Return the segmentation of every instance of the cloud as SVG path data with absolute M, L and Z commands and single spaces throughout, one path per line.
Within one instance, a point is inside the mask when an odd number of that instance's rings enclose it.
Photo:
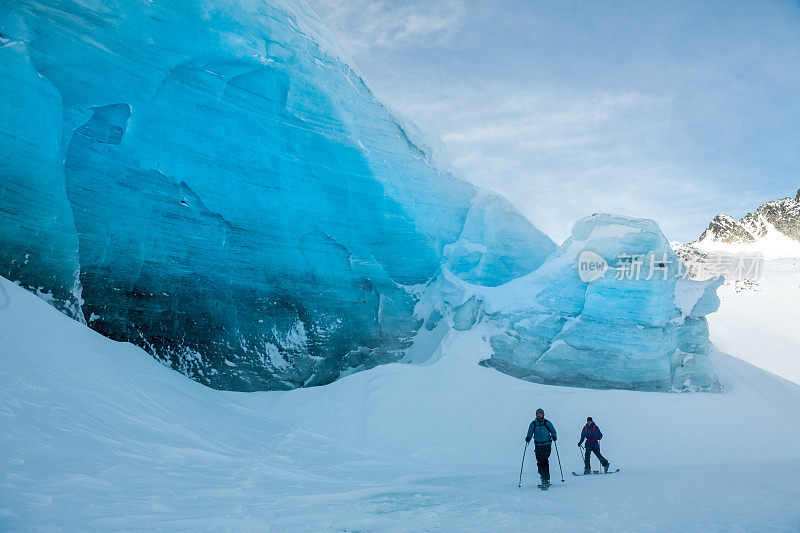
M 571 95 L 539 93 L 535 94 L 524 93 L 516 94 L 517 88 L 508 87 L 491 89 L 491 95 L 473 95 L 469 100 L 460 102 L 461 109 L 452 112 L 462 114 L 476 108 L 473 104 L 480 99 L 484 104 L 478 107 L 481 116 L 472 116 L 473 126 L 448 132 L 443 135 L 443 140 L 450 145 L 464 145 L 503 142 L 530 149 L 549 149 L 595 145 L 605 137 L 615 124 L 629 115 L 646 113 L 659 103 L 657 98 L 651 95 L 632 92 L 617 94 Z
M 330 30 L 339 37 L 340 44 L 349 54 L 362 54 L 376 48 L 389 48 L 403 46 L 411 42 L 422 41 L 430 44 L 445 42 L 454 35 L 463 21 L 466 11 L 463 2 L 456 0 L 448 0 L 441 2 L 421 2 L 417 1 L 397 2 L 386 0 L 356 0 L 345 2 L 338 0 L 308 0 L 308 4 L 324 21 Z
M 443 140 L 457 173 L 473 182 L 506 195 L 535 224 L 559 241 L 567 236 L 576 219 L 603 210 L 655 219 L 671 240 L 695 239 L 717 212 L 726 212 L 738 218 L 766 201 L 796 193 L 800 155 L 800 106 L 796 97 L 800 90 L 800 7 L 797 3 L 733 4 L 724 1 L 663 3 L 598 1 L 589 4 L 563 0 L 472 2 L 437 0 L 400 2 L 355 0 L 309 0 L 354 59 L 378 96 L 417 124 L 423 133 Z
M 422 123 L 422 130 L 438 128 L 455 169 L 476 184 L 503 193 L 535 224 L 557 241 L 565 239 L 577 219 L 595 212 L 611 212 L 654 219 L 660 222 L 668 237 L 691 240 L 711 217 L 707 205 L 721 200 L 712 190 L 703 191 L 689 169 L 663 149 L 670 141 L 674 101 L 658 95 L 626 90 L 617 93 L 591 90 L 571 91 L 490 83 L 478 88 L 461 87 L 456 91 L 427 92 L 425 101 L 415 104 L 415 94 L 393 95 L 400 106 Z

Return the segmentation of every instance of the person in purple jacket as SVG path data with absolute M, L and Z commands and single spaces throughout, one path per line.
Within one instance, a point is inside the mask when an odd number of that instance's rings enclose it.
M 593 421 L 592 417 L 587 417 L 587 422 L 582 431 L 578 446 L 580 447 L 586 440 L 586 445 L 584 455 L 584 474 L 591 474 L 590 463 L 591 452 L 593 452 L 599 460 L 604 469 L 604 472 L 608 472 L 610 462 L 601 455 L 599 443 L 603 436 L 599 427 Z

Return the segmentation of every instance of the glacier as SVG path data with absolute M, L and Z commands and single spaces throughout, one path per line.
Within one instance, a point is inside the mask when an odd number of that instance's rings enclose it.
M 715 378 L 708 356 L 708 333 L 704 315 L 714 310 L 714 282 L 694 286 L 672 280 L 579 282 L 574 271 L 578 255 L 585 247 L 603 255 L 670 252 L 655 222 L 603 215 L 579 221 L 569 241 L 559 248 L 501 196 L 477 188 L 451 174 L 416 130 L 378 100 L 305 3 L 293 0 L 178 0 L 166 4 L 140 0 L 0 1 L 0 103 L 0 274 L 45 298 L 57 308 L 111 339 L 135 343 L 165 364 L 211 387 L 240 391 L 289 389 L 329 383 L 346 374 L 405 358 L 424 332 L 492 327 L 490 366 L 527 379 L 584 386 L 654 389 L 712 389 Z
M 654 221 L 609 214 L 596 214 L 576 222 L 570 237 L 534 272 L 497 287 L 480 286 L 466 282 L 446 269 L 434 280 L 415 310 L 430 331 L 439 326 L 440 321 L 458 332 L 481 327 L 492 348 L 492 355 L 482 363 L 515 376 L 537 382 L 598 388 L 674 391 L 717 391 L 720 387 L 713 368 L 706 315 L 716 311 L 720 303 L 716 293 L 723 280 L 716 278 L 699 281 L 688 279 L 685 268 Z M 604 261 L 607 267 L 593 279 L 584 279 L 580 276 L 581 258 L 585 251 Z
M 448 265 L 471 281 L 496 285 L 535 269 L 556 245 L 503 199 L 477 189 L 434 165 L 430 151 L 376 97 L 302 2 L 132 1 L 1 1 L 0 6 L 0 66 L 4 74 L 0 115 L 0 273 L 45 296 L 63 311 L 113 339 L 133 342 L 169 365 L 212 387 L 240 390 L 291 388 L 330 382 L 344 372 L 398 359 L 420 324 L 412 317 L 414 285 L 425 283 L 439 268 L 449 245 Z M 490 234 L 475 226 L 490 218 L 512 220 L 515 224 Z

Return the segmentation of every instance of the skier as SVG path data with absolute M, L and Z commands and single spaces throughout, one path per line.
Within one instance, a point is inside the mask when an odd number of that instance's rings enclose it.
M 544 418 L 544 412 L 542 408 L 536 409 L 535 418 L 530 425 L 525 440 L 528 444 L 533 437 L 535 448 L 535 454 L 537 461 L 538 472 L 541 479 L 541 483 L 540 488 L 547 488 L 550 484 L 549 457 L 551 454 L 551 442 L 557 441 L 557 433 L 552 423 Z
M 590 463 L 591 452 L 593 452 L 600 461 L 606 474 L 611 463 L 603 457 L 600 452 L 599 440 L 603 437 L 599 427 L 594 423 L 592 417 L 587 417 L 587 422 L 582 430 L 580 440 L 578 444 L 579 448 L 586 440 L 586 445 L 584 453 L 584 474 L 591 474 Z

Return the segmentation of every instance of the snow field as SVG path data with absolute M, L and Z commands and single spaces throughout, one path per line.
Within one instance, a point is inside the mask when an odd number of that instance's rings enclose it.
M 430 364 L 392 364 L 355 374 L 327 386 L 283 392 L 239 393 L 210 390 L 164 367 L 136 347 L 111 341 L 74 322 L 4 279 L 0 281 L 9 294 L 10 304 L 0 315 L 0 530 L 58 529 L 251 530 L 365 531 L 586 529 L 592 531 L 797 531 L 800 526 L 800 424 L 796 424 L 800 387 L 720 352 L 714 355 L 724 394 L 671 394 L 555 387 L 524 382 L 477 365 L 488 350 L 479 329 L 448 335 Z M 522 489 L 516 487 L 526 428 L 536 407 L 543 407 L 559 433 L 559 450 L 567 482 L 560 483 L 555 452 L 551 460 L 554 485 L 546 494 L 536 489 L 535 459 L 528 453 Z M 602 452 L 621 473 L 605 477 L 575 478 L 568 473 L 581 467 L 576 444 L 586 415 L 593 416 L 603 431 Z

